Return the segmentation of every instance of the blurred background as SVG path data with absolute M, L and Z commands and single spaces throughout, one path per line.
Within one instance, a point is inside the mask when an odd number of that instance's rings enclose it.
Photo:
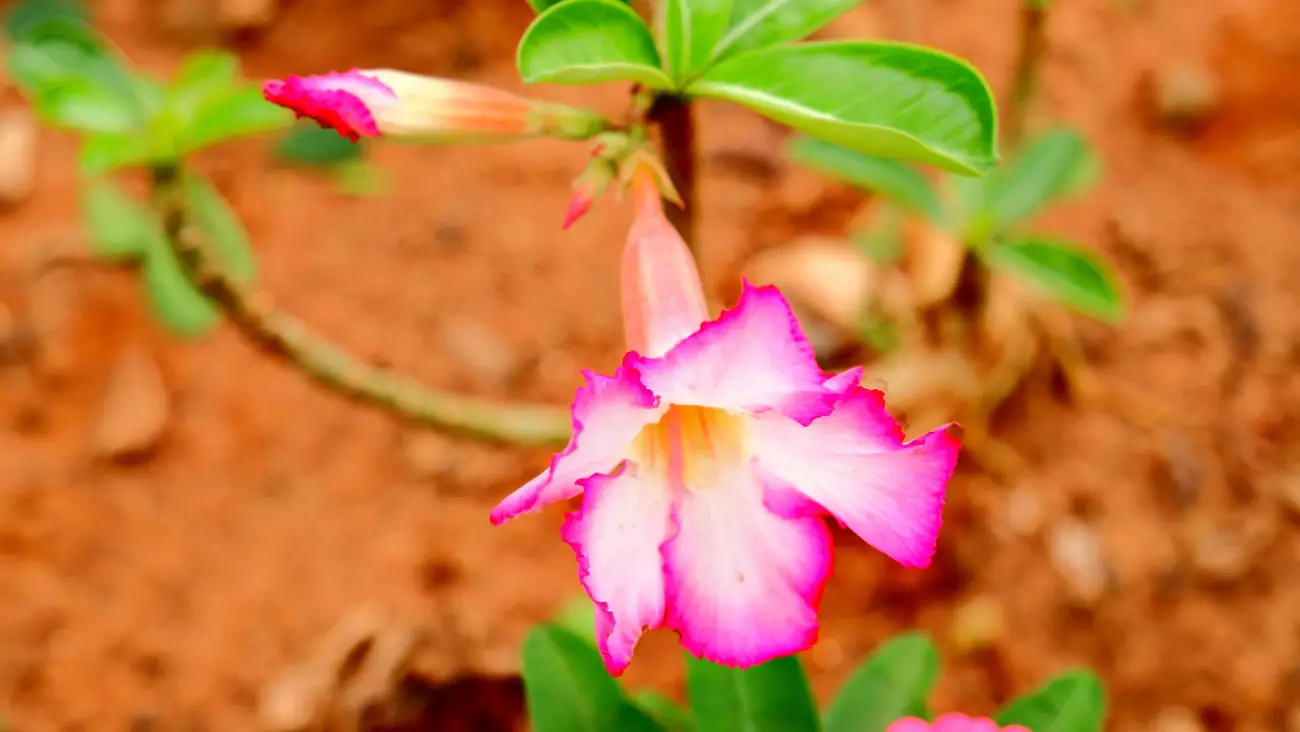
M 937 639 L 946 660 L 934 707 L 983 713 L 1068 665 L 1092 665 L 1110 688 L 1113 730 L 1295 732 L 1300 729 L 1300 212 L 1300 5 L 1294 0 L 1058 0 L 1048 20 L 1040 92 L 1030 116 L 1073 125 L 1104 160 L 1099 186 L 1045 214 L 1040 224 L 1095 249 L 1115 264 L 1130 308 L 1118 325 L 1070 321 L 1097 388 L 1072 395 L 1050 368 L 1032 369 L 993 415 L 991 433 L 1004 460 L 967 460 L 951 487 L 938 560 L 928 571 L 905 571 L 845 534 L 824 602 L 822 640 L 803 659 L 823 700 L 857 661 L 891 633 L 918 627 Z M 314 729 L 522 730 L 517 650 L 527 630 L 581 592 L 558 509 L 492 529 L 488 509 L 546 464 L 547 451 L 493 447 L 428 431 L 338 397 L 255 349 L 228 326 L 196 344 L 171 340 L 148 319 L 132 274 L 105 266 L 73 267 L 26 279 L 30 264 L 82 238 L 75 138 L 37 127 L 19 94 L 0 78 L 0 343 L 27 322 L 43 339 L 40 363 L 0 354 L 0 713 L 9 730 L 294 730 L 319 711 Z M 609 373 L 622 357 L 616 269 L 631 212 L 606 199 L 568 233 L 558 228 L 584 148 L 554 141 L 489 148 L 373 147 L 364 190 L 283 162 L 263 139 L 226 145 L 197 159 L 242 217 L 259 253 L 261 284 L 289 310 L 366 358 L 443 387 L 566 405 L 586 368 Z M 519 88 L 513 47 L 534 14 L 522 0 L 94 0 L 93 21 L 143 69 L 166 76 L 194 48 L 215 44 L 237 51 L 250 78 L 387 67 Z M 871 197 L 789 161 L 783 130 L 736 106 L 700 105 L 702 269 L 722 301 L 730 302 L 757 260 L 807 236 L 842 238 Z M 972 60 L 1004 99 L 1015 67 L 1020 6 L 1016 0 L 872 0 L 820 31 L 819 38 L 894 38 L 930 44 Z M 644 640 L 627 682 L 681 695 L 681 657 L 671 634 Z M 529 93 L 622 114 L 628 89 L 614 85 L 588 89 L 538 87 Z M 350 681 L 340 698 L 320 700 L 318 676 L 346 666 Z M 834 294 L 858 281 L 815 277 L 805 292 Z M 840 366 L 871 355 L 855 344 L 830 343 Z

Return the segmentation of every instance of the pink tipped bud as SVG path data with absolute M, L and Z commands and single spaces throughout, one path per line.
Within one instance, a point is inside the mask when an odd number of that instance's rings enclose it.
M 562 224 L 562 229 L 567 229 L 591 208 L 596 198 L 604 193 L 616 176 L 615 166 L 607 160 L 597 158 L 592 160 L 579 176 L 573 182 L 573 193 Z
M 583 191 L 575 191 L 571 199 L 560 228 L 566 230 L 582 216 L 589 211 L 594 202 L 594 198 L 589 194 Z
M 709 317 L 700 277 L 694 260 L 682 237 L 665 216 L 661 199 L 660 176 L 652 166 L 640 166 L 631 174 L 635 213 L 622 260 L 621 284 L 625 335 L 629 349 L 651 357 L 661 356 L 683 339 L 695 332 Z
M 427 138 L 439 141 L 507 140 L 538 134 L 566 135 L 599 130 L 600 118 L 582 110 L 529 100 L 498 89 L 482 85 L 383 69 L 359 70 L 304 77 L 290 76 L 283 80 L 267 81 L 262 88 L 266 100 L 292 110 L 301 117 L 308 117 L 350 139 L 382 135 Z

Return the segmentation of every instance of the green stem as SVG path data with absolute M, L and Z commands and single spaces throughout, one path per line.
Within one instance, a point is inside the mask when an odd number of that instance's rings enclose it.
M 1006 116 L 1005 139 L 1009 148 L 1015 148 L 1025 131 L 1026 118 L 1037 91 L 1039 72 L 1047 48 L 1046 29 L 1047 10 L 1031 0 L 1021 0 L 1019 56 Z
M 511 404 L 434 389 L 387 369 L 368 364 L 308 328 L 304 323 L 279 309 L 265 293 L 226 276 L 208 242 L 188 220 L 178 167 L 165 166 L 153 170 L 152 194 L 169 243 L 197 286 L 210 297 L 242 334 L 269 353 L 286 360 L 322 384 L 344 394 L 436 428 L 497 442 L 536 445 L 564 444 L 572 428 L 567 410 L 553 406 Z
M 682 205 L 669 204 L 666 208 L 666 215 L 680 233 L 698 261 L 700 254 L 696 227 L 697 207 L 697 153 L 693 109 L 689 99 L 670 95 L 657 95 L 648 113 L 649 121 L 656 123 L 659 129 L 662 157 L 669 176 L 681 199 Z

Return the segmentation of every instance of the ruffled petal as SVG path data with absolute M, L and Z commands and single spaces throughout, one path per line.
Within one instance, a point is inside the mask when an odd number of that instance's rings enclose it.
M 395 91 L 376 78 L 354 69 L 348 72 L 300 77 L 291 75 L 282 80 L 272 80 L 264 83 L 262 89 L 264 98 L 270 102 L 291 109 L 299 117 L 306 117 L 317 121 L 322 127 L 333 128 L 343 137 L 356 141 L 362 136 L 375 136 L 380 134 L 375 115 L 374 106 L 390 106 L 397 103 Z
M 752 419 L 750 433 L 755 456 L 766 469 L 786 483 L 791 490 L 773 490 L 768 497 L 768 508 L 784 516 L 803 517 L 825 513 L 832 516 L 880 551 L 907 567 L 928 567 L 936 548 L 947 484 L 955 470 L 960 444 L 946 426 L 905 445 L 902 429 L 886 410 L 881 392 L 859 388 L 848 391 L 830 414 L 805 427 L 776 415 L 762 415 Z
M 824 381 L 824 387 L 839 394 L 844 394 L 861 385 L 864 369 L 862 366 L 856 366 L 838 374 L 831 376 Z
M 672 494 L 662 477 L 653 473 L 639 474 L 635 465 L 624 462 L 613 474 L 595 476 L 583 481 L 584 491 L 581 509 L 568 515 L 561 534 L 577 555 L 580 579 L 596 607 L 596 637 L 599 650 L 610 673 L 616 677 L 628 667 L 637 641 L 644 631 L 663 626 L 665 609 L 664 575 L 661 548 L 668 536 Z
M 987 718 L 972 717 L 959 713 L 947 713 L 936 718 L 931 726 L 932 732 L 1029 732 L 1019 725 L 1004 728 L 1000 728 L 995 721 Z
M 658 420 L 662 410 L 658 409 L 659 400 L 641 384 L 633 367 L 621 366 L 612 378 L 584 371 L 586 385 L 577 391 L 573 405 L 573 433 L 567 448 L 553 457 L 547 470 L 507 497 L 493 510 L 490 517 L 493 524 L 498 525 L 511 518 L 581 493 L 580 481 L 597 474 L 610 472 L 627 456 L 629 445 L 643 427 Z
M 786 300 L 775 287 L 753 287 L 746 282 L 738 304 L 676 345 L 661 358 L 643 360 L 638 366 L 645 386 L 669 403 L 722 408 L 734 412 L 759 412 L 775 410 L 803 424 L 830 412 L 837 394 L 822 384 L 826 379 Z
M 666 624 L 680 633 L 682 644 L 692 654 L 720 664 L 744 668 L 812 647 L 818 635 L 817 611 L 832 562 L 831 539 L 823 518 L 786 519 L 773 514 L 764 505 L 767 477 L 750 466 L 739 465 L 712 488 L 680 492 L 672 516 L 677 531 L 663 548 L 668 606 Z
M 886 732 L 932 732 L 930 723 L 920 718 L 914 717 L 905 717 L 894 721 L 888 727 Z

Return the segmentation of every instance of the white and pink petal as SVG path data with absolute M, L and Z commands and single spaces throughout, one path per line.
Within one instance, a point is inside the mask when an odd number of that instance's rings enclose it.
M 662 626 L 665 615 L 664 562 L 661 549 L 669 534 L 672 495 L 662 476 L 654 473 L 640 474 L 634 464 L 623 463 L 614 473 L 585 479 L 581 510 L 568 514 L 561 534 L 577 555 L 580 580 L 596 606 L 596 638 L 599 651 L 610 673 L 617 677 L 627 668 L 638 640 L 645 631 Z
M 626 365 L 620 367 L 612 377 L 585 372 L 586 385 L 577 390 L 572 409 L 573 433 L 567 448 L 553 456 L 548 469 L 505 498 L 491 513 L 491 522 L 496 526 L 516 516 L 577 495 L 582 492 L 579 482 L 596 474 L 608 473 L 627 457 L 629 446 L 642 428 L 658 420 L 663 410 L 659 408 L 659 400 L 639 382 L 636 369 Z
M 764 506 L 764 478 L 748 465 L 737 465 L 717 485 L 705 490 L 679 492 L 673 513 L 675 532 L 664 548 L 668 627 L 678 630 L 683 646 L 694 655 L 724 665 L 743 668 L 808 649 L 815 643 L 819 628 L 817 615 L 824 584 L 831 571 L 833 547 L 823 518 L 782 518 Z
M 646 359 L 637 365 L 643 385 L 668 403 L 721 408 L 733 412 L 761 412 L 775 410 L 803 424 L 829 412 L 838 394 L 824 385 L 826 379 L 788 303 L 775 287 L 754 287 L 746 283 L 738 304 L 673 347 L 662 358 Z
M 928 567 L 936 548 L 948 483 L 955 470 L 960 444 L 947 425 L 907 444 L 901 428 L 886 410 L 881 393 L 859 388 L 847 391 L 831 414 L 804 426 L 776 415 L 762 415 L 751 419 L 750 434 L 756 459 L 786 486 L 769 492 L 769 509 L 793 518 L 827 513 L 877 549 L 907 567 Z

